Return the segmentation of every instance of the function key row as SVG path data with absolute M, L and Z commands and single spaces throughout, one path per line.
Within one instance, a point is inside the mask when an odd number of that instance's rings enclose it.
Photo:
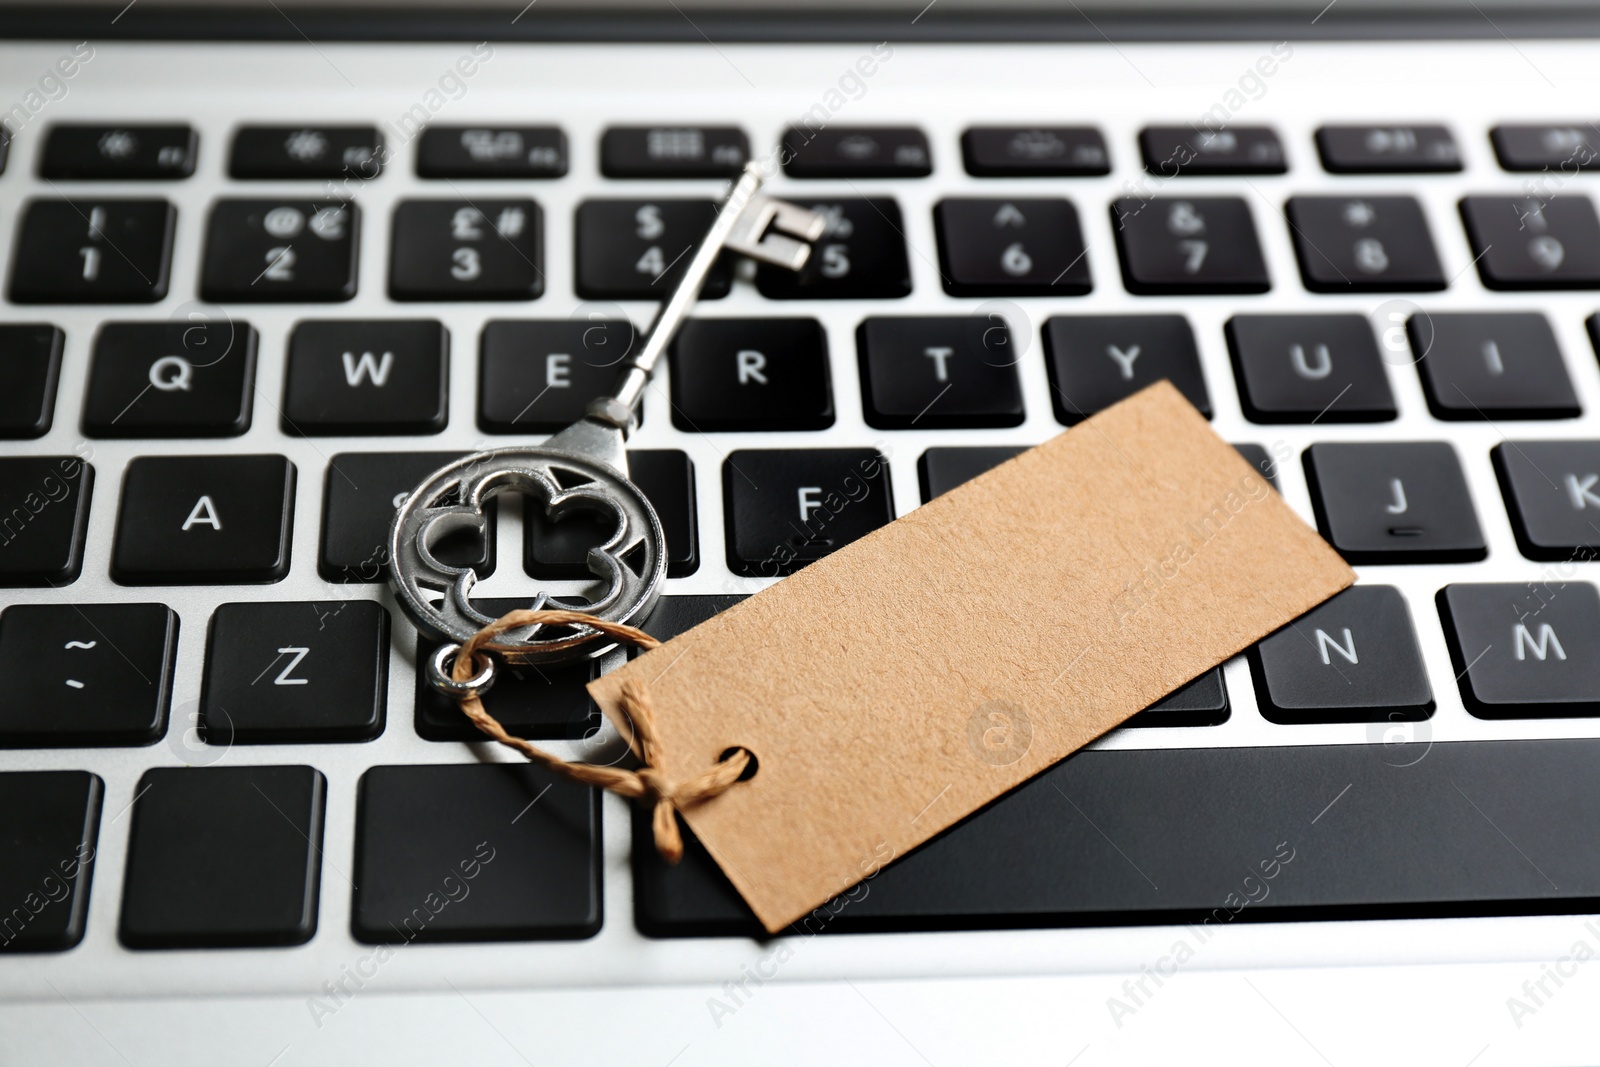
M 1582 409 L 1550 323 L 1541 313 L 1418 313 L 1385 324 L 1381 349 L 1369 320 L 1359 314 L 1234 316 L 1224 330 L 1243 413 L 1259 424 L 1386 421 L 1398 417 L 1386 362 L 1414 362 L 1433 417 L 1449 421 L 1574 418 Z M 89 438 L 194 438 L 239 436 L 251 428 L 259 335 L 247 321 L 105 323 L 94 338 L 80 426 Z M 301 436 L 432 434 L 447 426 L 451 339 L 440 321 L 414 320 L 302 320 L 290 331 L 279 413 L 283 430 Z M 671 422 L 684 432 L 820 431 L 836 422 L 830 351 L 823 325 L 813 318 L 697 318 L 689 320 L 669 348 Z M 865 421 L 879 429 L 965 429 L 1021 425 L 1025 413 L 1016 357 L 1018 339 L 1001 316 L 868 317 L 854 331 Z M 504 320 L 488 321 L 479 338 L 477 425 L 488 434 L 553 433 L 582 417 L 585 400 L 607 389 L 638 336 L 629 320 Z M 1207 418 L 1213 406 L 1193 330 L 1181 314 L 1051 316 L 1041 328 L 1054 415 L 1070 426 L 1159 380 L 1171 380 Z M 41 437 L 52 425 L 64 341 L 61 329 L 45 324 L 4 324 L 0 334 L 8 364 L 0 374 L 0 439 Z M 1587 324 L 1600 343 L 1600 315 Z
M 182 179 L 193 175 L 199 138 L 190 125 L 59 124 L 48 132 L 38 168 L 42 178 L 64 180 Z M 390 155 L 383 131 L 374 126 L 244 126 L 234 134 L 228 172 L 235 179 L 317 179 L 365 182 L 378 177 Z M 555 126 L 434 126 L 406 129 L 402 120 L 398 141 L 418 140 L 417 175 L 426 178 L 559 178 L 568 172 L 567 136 Z M 932 157 L 927 135 L 917 127 L 839 127 L 803 122 L 784 131 L 776 155 L 786 174 L 796 178 L 918 178 L 932 174 Z M 722 178 L 735 174 L 752 158 L 748 135 L 735 126 L 621 126 L 605 129 L 600 140 L 600 171 L 609 178 Z M 1106 175 L 1112 165 L 1103 133 L 1092 126 L 971 127 L 961 135 L 962 154 L 968 173 L 978 177 L 1068 177 Z M 1269 127 L 1218 123 L 1144 127 L 1138 138 L 1144 169 L 1161 178 L 1195 175 L 1272 175 L 1288 171 L 1287 155 L 1277 132 Z M 1333 174 L 1453 173 L 1463 168 L 1460 151 L 1450 130 L 1443 125 L 1332 125 L 1317 129 L 1314 141 L 1324 169 Z M 1490 130 L 1490 142 L 1502 168 L 1510 172 L 1575 171 L 1600 167 L 1600 131 L 1594 123 L 1499 125 Z
M 20 304 L 157 302 L 167 294 L 178 211 L 165 199 L 34 200 L 24 208 L 13 264 L 9 299 Z M 338 302 L 356 295 L 361 212 L 352 201 L 221 200 L 212 207 L 201 266 L 200 295 L 212 302 Z M 544 293 L 543 215 L 536 201 L 521 199 L 402 201 L 393 212 L 388 293 L 396 301 L 526 301 Z M 1093 289 L 1086 243 L 1075 206 L 1064 198 L 952 198 L 934 206 L 939 265 L 944 291 L 956 296 L 1081 296 Z M 1132 294 L 1259 293 L 1272 288 L 1250 204 L 1240 197 L 1128 197 L 1110 205 L 1123 281 Z M 1285 211 L 1305 287 L 1314 292 L 1433 292 L 1449 285 L 1419 201 L 1404 196 L 1330 197 L 1289 197 Z M 1600 288 L 1600 218 L 1588 197 L 1468 196 L 1459 207 L 1482 283 L 1495 290 Z M 583 201 L 576 211 L 574 288 L 582 299 L 661 299 L 673 289 L 717 208 L 710 199 L 606 200 Z M 891 198 L 853 198 L 814 204 L 829 222 L 806 266 L 798 273 L 761 265 L 755 274 L 757 289 L 769 299 L 896 299 L 912 289 L 901 209 Z M 718 300 L 730 290 L 732 261 L 723 256 L 710 274 L 703 297 Z

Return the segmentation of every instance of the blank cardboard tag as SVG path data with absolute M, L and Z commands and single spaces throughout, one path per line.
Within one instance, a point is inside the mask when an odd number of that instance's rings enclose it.
M 687 821 L 769 932 L 775 932 L 1353 582 L 1351 570 L 1168 383 L 1160 383 L 900 518 L 590 684 L 590 693 L 626 735 L 617 692 L 629 676 L 645 682 L 659 719 L 662 770 L 677 781 L 705 771 L 730 747 L 744 746 L 760 760 L 755 777 L 685 812 Z

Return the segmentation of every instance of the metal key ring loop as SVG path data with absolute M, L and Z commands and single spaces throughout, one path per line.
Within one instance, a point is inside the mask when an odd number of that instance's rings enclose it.
M 475 695 L 481 698 L 492 688 L 497 676 L 495 662 L 491 657 L 479 655 L 479 672 L 464 682 L 454 681 L 451 669 L 454 659 L 461 649 L 460 645 L 447 644 L 439 646 L 428 660 L 428 682 L 436 690 L 454 699 L 459 699 Z

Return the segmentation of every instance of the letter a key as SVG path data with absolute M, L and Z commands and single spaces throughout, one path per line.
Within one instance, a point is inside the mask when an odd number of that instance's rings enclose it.
M 616 390 L 589 403 L 585 418 L 536 447 L 510 447 L 478 453 L 443 467 L 425 479 L 398 508 L 389 535 L 392 582 L 399 603 L 424 635 L 444 644 L 428 665 L 430 682 L 445 693 L 484 692 L 492 678 L 492 669 L 467 684 L 451 682 L 448 669 L 458 645 L 493 620 L 472 606 L 469 596 L 477 576 L 473 569 L 446 565 L 433 554 L 432 546 L 459 529 L 483 530 L 486 502 L 500 492 L 517 491 L 540 500 L 553 521 L 580 509 L 611 516 L 616 523 L 610 540 L 589 552 L 588 569 L 604 583 L 603 593 L 581 610 L 607 621 L 637 624 L 653 606 L 667 567 L 663 528 L 648 500 L 629 479 L 625 444 L 636 425 L 634 410 L 658 360 L 691 311 L 718 255 L 726 248 L 788 270 L 800 270 L 827 225 L 824 216 L 757 193 L 763 180 L 757 164 L 746 166 L 690 262 L 682 280 L 658 314 L 639 353 L 625 360 Z M 614 647 L 593 629 L 533 626 L 509 630 L 489 646 L 509 662 L 540 664 L 595 657 Z M 528 606 L 536 610 L 548 605 L 542 590 Z

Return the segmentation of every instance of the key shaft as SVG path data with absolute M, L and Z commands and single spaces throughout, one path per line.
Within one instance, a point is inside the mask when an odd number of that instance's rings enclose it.
M 592 402 L 587 414 L 631 433 L 634 423 L 633 412 L 661 356 L 694 307 L 717 258 L 725 248 L 789 270 L 799 270 L 809 258 L 810 243 L 821 237 L 827 225 L 823 215 L 785 202 L 758 195 L 763 179 L 759 164 L 752 162 L 746 166 L 725 200 L 719 214 L 691 258 L 681 281 L 658 313 L 638 354 L 629 359 L 612 395 Z

